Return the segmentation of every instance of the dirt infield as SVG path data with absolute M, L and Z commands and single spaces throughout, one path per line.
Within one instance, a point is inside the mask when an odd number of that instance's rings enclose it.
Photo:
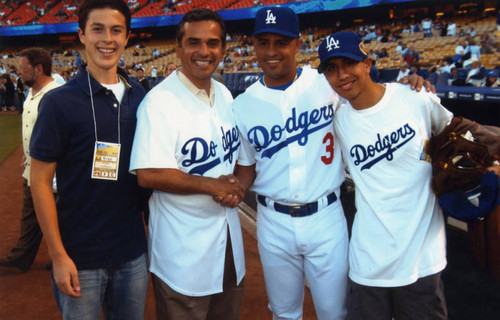
M 46 270 L 46 264 L 50 261 L 45 243 L 42 241 L 42 245 L 30 271 L 23 274 L 16 269 L 0 268 L 0 320 L 21 320 L 40 319 L 49 320 L 61 318 L 52 293 L 50 282 L 50 272 Z M 6 257 L 11 247 L 16 244 L 19 234 L 19 221 L 22 202 L 22 170 L 20 166 L 22 154 L 22 148 L 20 145 L 0 167 L 0 257 Z M 247 232 L 243 230 L 247 273 L 245 279 L 245 287 L 240 320 L 272 319 L 272 315 L 267 308 L 267 299 L 265 291 L 262 270 L 260 263 L 255 239 Z M 155 319 L 155 305 L 151 283 L 148 292 L 145 319 Z M 304 320 L 314 319 L 315 315 L 309 291 L 307 289 L 304 310 Z

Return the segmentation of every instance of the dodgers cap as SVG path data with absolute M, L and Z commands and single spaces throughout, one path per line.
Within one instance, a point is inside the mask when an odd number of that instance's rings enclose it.
M 317 72 L 322 73 L 326 66 L 326 61 L 334 57 L 346 57 L 357 61 L 361 61 L 368 57 L 366 50 L 360 37 L 353 32 L 349 31 L 341 31 L 343 32 L 333 33 L 325 38 L 320 45 L 318 51 L 320 60 L 320 64 Z
M 488 70 L 487 73 L 487 77 L 496 77 L 497 75 L 495 71 L 496 70 Z
M 291 38 L 298 38 L 300 34 L 298 17 L 293 10 L 287 7 L 265 7 L 257 11 L 255 19 L 254 31 L 253 36 L 264 33 L 272 33 Z
M 446 213 L 455 218 L 462 221 L 469 221 L 486 216 L 496 208 L 500 203 L 500 177 L 491 171 L 483 175 L 480 186 L 477 189 L 479 190 L 480 194 L 478 198 L 479 201 L 477 206 L 473 204 L 469 201 L 466 193 L 462 192 L 450 192 L 439 197 L 439 203 L 441 207 Z

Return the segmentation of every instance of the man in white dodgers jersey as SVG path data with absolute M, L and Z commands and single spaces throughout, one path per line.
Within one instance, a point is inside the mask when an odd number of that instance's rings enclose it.
M 345 162 L 356 186 L 356 213 L 349 250 L 350 284 L 348 311 L 350 319 L 447 319 L 447 313 L 440 272 L 446 267 L 445 227 L 443 215 L 436 197 L 431 189 L 432 166 L 425 154 L 425 145 L 432 135 L 441 132 L 452 118 L 452 114 L 442 106 L 435 95 L 424 92 L 417 93 L 402 85 L 393 83 L 383 85 L 373 82 L 369 76 L 371 60 L 366 53 L 360 38 L 354 32 L 341 32 L 326 36 L 319 48 L 320 64 L 318 71 L 323 73 L 332 87 L 346 102 L 338 108 L 334 121 L 335 132 Z
M 183 65 L 149 92 L 139 107 L 137 128 L 133 146 L 130 169 L 137 172 L 139 184 L 154 190 L 150 200 L 149 237 L 150 270 L 152 274 L 156 301 L 158 319 L 201 319 L 239 319 L 242 294 L 242 282 L 245 272 L 242 236 L 237 209 L 222 206 L 211 197 L 232 195 L 242 199 L 243 191 L 236 179 L 231 176 L 237 159 L 240 141 L 231 108 L 232 96 L 225 86 L 211 79 L 212 74 L 223 57 L 225 49 L 225 28 L 223 20 L 214 12 L 207 9 L 193 9 L 185 15 L 178 26 L 176 48 Z
M 344 319 L 346 314 L 345 303 L 348 266 L 347 260 L 348 238 L 346 222 L 340 200 L 340 186 L 345 178 L 339 149 L 335 147 L 332 121 L 338 98 L 325 80 L 316 70 L 296 67 L 295 57 L 301 47 L 298 18 L 292 10 L 286 7 L 271 7 L 261 9 L 256 13 L 253 43 L 257 59 L 265 75 L 234 100 L 233 108 L 242 143 L 236 174 L 242 183 L 257 193 L 258 206 L 257 229 L 258 244 L 270 306 L 274 319 L 301 319 L 305 278 L 310 287 L 318 319 Z

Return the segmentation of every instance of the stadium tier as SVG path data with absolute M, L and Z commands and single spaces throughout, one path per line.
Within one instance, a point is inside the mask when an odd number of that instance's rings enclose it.
M 490 51 L 482 53 L 480 59 L 486 69 L 492 70 L 500 66 L 500 34 L 497 30 L 496 11 L 488 1 L 475 1 L 476 6 L 461 6 L 462 1 L 438 1 L 432 6 L 430 1 L 385 0 L 351 1 L 221 0 L 217 1 L 199 0 L 126 0 L 133 14 L 131 40 L 122 57 L 124 67 L 133 75 L 138 66 L 144 68 L 147 76 L 154 68 L 161 77 L 168 62 L 180 63 L 175 55 L 174 28 L 184 13 L 195 7 L 205 7 L 218 11 L 228 24 L 229 35 L 226 56 L 220 70 L 225 74 L 236 73 L 251 75 L 261 71 L 253 54 L 253 47 L 248 37 L 251 33 L 251 19 L 261 5 L 276 5 L 289 6 L 299 13 L 302 28 L 301 37 L 304 44 L 296 60 L 300 67 L 318 68 L 317 48 L 325 35 L 337 30 L 352 30 L 365 37 L 366 47 L 375 58 L 381 81 L 394 81 L 403 58 L 398 47 L 399 40 L 405 45 L 413 44 L 420 56 L 419 65 L 425 75 L 445 57 L 454 57 L 457 45 L 466 38 L 466 31 L 474 30 L 474 37 L 480 44 L 486 34 L 492 43 Z M 75 72 L 78 56 L 85 60 L 85 54 L 76 36 L 78 0 L 52 1 L 47 0 L 13 1 L 2 0 L 0 4 L 0 49 L 1 65 L 14 71 L 18 65 L 17 53 L 25 47 L 33 45 L 33 39 L 41 39 L 52 33 L 59 43 L 44 44 L 43 40 L 39 40 L 36 46 L 44 46 L 53 52 L 54 64 L 60 72 Z M 427 38 L 419 25 L 425 16 L 431 16 L 434 20 L 432 36 Z M 442 33 L 445 23 L 451 21 L 456 24 L 457 35 L 447 35 Z M 228 86 L 233 92 L 239 92 L 243 84 L 230 82 Z M 464 78 L 466 70 L 459 70 L 459 77 Z M 369 34 L 375 34 L 375 38 L 369 39 Z M 8 45 L 15 39 L 15 45 Z

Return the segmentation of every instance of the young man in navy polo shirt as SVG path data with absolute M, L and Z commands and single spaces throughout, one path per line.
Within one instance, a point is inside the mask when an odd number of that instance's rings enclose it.
M 128 173 L 131 147 L 136 125 L 136 110 L 145 93 L 141 85 L 130 80 L 125 72 L 117 67 L 128 40 L 131 15 L 126 3 L 119 0 L 88 0 L 79 9 L 79 37 L 85 48 L 87 64 L 83 65 L 76 77 L 65 85 L 45 95 L 40 105 L 40 113 L 33 132 L 30 148 L 32 159 L 31 175 L 33 196 L 38 219 L 46 239 L 53 265 L 53 285 L 56 299 L 64 319 L 99 319 L 102 307 L 105 319 L 143 319 L 148 280 L 145 235 L 141 216 L 140 197 L 141 192 L 135 176 Z M 52 178 L 55 172 L 57 177 L 58 196 L 57 205 L 52 194 Z

